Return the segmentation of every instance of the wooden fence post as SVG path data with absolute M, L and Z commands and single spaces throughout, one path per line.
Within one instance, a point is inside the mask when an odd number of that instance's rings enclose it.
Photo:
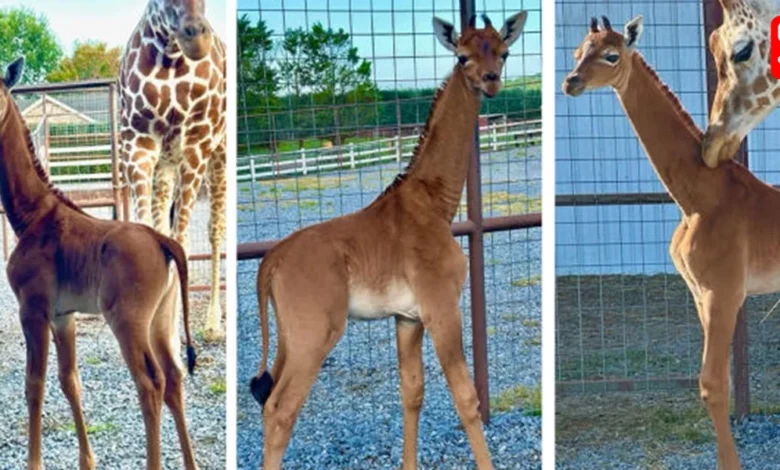
M 738 422 L 750 414 L 750 384 L 747 316 L 744 305 L 739 309 L 732 345 L 733 362 L 732 379 L 734 394 L 734 406 L 735 416 Z M 704 0 L 703 5 L 705 36 L 705 41 L 716 28 L 722 23 L 723 15 L 721 4 L 718 0 Z M 706 54 L 708 109 L 711 109 L 718 82 L 716 65 L 709 48 L 705 46 Z M 747 136 L 738 150 L 736 159 L 749 168 L 748 162 L 747 141 Z

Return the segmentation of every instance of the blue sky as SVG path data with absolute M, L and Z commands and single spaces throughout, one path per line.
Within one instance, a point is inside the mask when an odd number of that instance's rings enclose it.
M 456 23 L 458 0 L 237 0 L 239 17 L 246 14 L 254 21 L 262 18 L 276 34 L 282 34 L 285 29 L 310 26 L 317 21 L 334 29 L 342 28 L 350 33 L 361 57 L 371 60 L 378 84 L 387 88 L 413 88 L 435 86 L 446 76 L 454 63 L 452 54 L 439 45 L 432 34 L 431 19 L 435 15 Z M 508 78 L 539 73 L 541 69 L 541 0 L 476 0 L 478 13 L 487 12 L 498 29 L 505 18 L 522 9 L 529 10 L 529 18 L 522 36 L 510 49 L 514 58 L 507 61 L 506 72 Z
M 112 46 L 124 46 L 147 4 L 146 0 L 36 0 L 32 2 L 28 0 L 0 0 L 0 8 L 25 6 L 45 15 L 61 46 L 66 53 L 72 51 L 75 40 L 84 41 L 91 39 L 103 41 Z M 224 0 L 208 0 L 206 4 L 208 18 L 221 38 L 225 39 L 226 23 L 226 8 Z

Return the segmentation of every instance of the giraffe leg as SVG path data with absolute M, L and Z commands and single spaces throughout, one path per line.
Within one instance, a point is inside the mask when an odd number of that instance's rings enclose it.
M 142 223 L 152 228 L 153 224 L 151 207 L 152 203 L 152 195 L 154 170 L 157 165 L 159 155 L 156 151 L 142 148 L 134 148 L 128 152 L 130 159 L 125 165 L 126 171 L 126 179 L 127 183 L 130 188 L 131 195 L 135 205 L 136 222 Z
M 129 308 L 116 307 L 106 318 L 119 343 L 121 351 L 137 389 L 146 432 L 147 458 L 147 470 L 161 470 L 161 419 L 163 396 L 166 385 L 166 378 L 150 344 L 149 331 L 149 325 L 137 320 L 144 317 L 148 313 Z
M 195 205 L 206 168 L 206 164 L 200 157 L 200 150 L 196 147 L 193 147 L 184 149 L 184 158 L 179 167 L 179 179 L 177 187 L 175 189 L 175 212 L 172 230 L 172 237 L 178 241 L 183 247 L 185 251 L 189 254 L 189 243 L 188 228 L 193 209 Z M 191 167 L 191 162 L 196 160 L 202 163 L 196 168 Z
M 79 469 L 84 470 L 91 470 L 95 468 L 95 458 L 89 443 L 87 435 L 87 428 L 81 405 L 81 382 L 77 367 L 75 335 L 75 315 L 56 316 L 52 329 L 54 341 L 56 347 L 59 371 L 59 381 L 63 392 L 70 405 L 74 421 L 79 447 Z
M 28 470 L 39 470 L 43 469 L 42 458 L 42 414 L 48 353 L 50 336 L 48 313 L 50 308 L 47 300 L 42 296 L 36 296 L 20 302 L 20 318 L 25 339 L 27 355 L 25 392 L 28 410 L 28 453 L 27 466 Z
M 423 404 L 424 388 L 424 371 L 422 353 L 422 343 L 424 330 L 422 323 L 408 322 L 397 317 L 396 322 L 397 348 L 399 364 L 400 384 L 404 418 L 403 460 L 402 465 L 403 470 L 415 470 L 417 466 L 417 447 L 419 420 L 420 412 Z
M 209 161 L 210 216 L 209 225 L 209 231 L 211 250 L 211 296 L 206 325 L 206 335 L 212 337 L 217 337 L 221 335 L 222 327 L 221 328 L 222 314 L 220 300 L 220 290 L 221 278 L 220 263 L 221 247 L 225 232 L 226 166 L 225 142 L 213 153 Z
M 155 168 L 153 180 L 152 216 L 155 230 L 165 235 L 169 235 L 171 230 L 169 213 L 174 187 L 175 173 L 173 167 L 159 164 Z
M 183 375 L 180 360 L 181 341 L 178 326 L 178 316 L 175 309 L 178 292 L 178 275 L 174 273 L 174 279 L 165 294 L 154 316 L 151 329 L 151 341 L 156 357 L 165 377 L 165 385 L 163 398 L 165 403 L 173 416 L 183 456 L 184 468 L 188 470 L 194 470 L 196 466 L 193 449 L 187 428 L 183 384 Z
M 474 383 L 470 377 L 463 350 L 461 314 L 458 307 L 459 293 L 454 284 L 441 283 L 428 286 L 418 294 L 423 322 L 431 337 L 435 351 L 441 365 L 451 393 L 455 407 L 468 438 L 479 470 L 492 470 L 493 466 L 486 442 L 478 410 L 479 401 Z

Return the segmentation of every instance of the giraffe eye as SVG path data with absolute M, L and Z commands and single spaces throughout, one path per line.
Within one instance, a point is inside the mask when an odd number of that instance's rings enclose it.
M 509 53 L 508 51 L 506 52 L 505 53 L 501 55 L 502 60 L 505 61 L 507 60 Z
M 468 63 L 469 58 L 468 57 L 464 55 L 460 55 L 459 57 L 458 55 L 458 60 L 460 64 L 461 65 L 465 65 L 467 61 Z
M 754 42 L 751 38 L 743 47 L 738 50 L 734 52 L 732 59 L 734 63 L 744 62 L 750 59 L 754 45 Z
M 619 59 L 619 55 L 617 54 L 608 54 L 603 57 L 604 59 L 605 60 L 611 64 L 616 64 Z

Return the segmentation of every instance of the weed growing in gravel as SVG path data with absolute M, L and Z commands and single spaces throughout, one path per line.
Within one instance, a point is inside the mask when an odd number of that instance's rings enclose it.
M 226 383 L 224 379 L 217 379 L 209 384 L 208 388 L 210 392 L 216 395 L 224 395 L 226 392 Z
M 87 356 L 85 359 L 85 363 L 92 366 L 96 366 L 101 364 L 103 362 L 99 357 L 95 356 Z
M 490 407 L 492 411 L 504 412 L 519 408 L 523 408 L 528 416 L 541 416 L 542 411 L 541 404 L 541 386 L 538 385 L 531 389 L 523 385 L 518 386 L 505 390 L 490 400 Z
M 541 275 L 535 275 L 533 276 L 516 280 L 511 282 L 511 285 L 515 287 L 526 287 L 538 285 L 541 283 Z
M 87 434 L 91 435 L 113 431 L 117 429 L 117 425 L 110 421 L 103 423 L 96 423 L 91 425 L 87 425 Z M 64 427 L 67 432 L 75 434 L 76 432 L 75 424 L 71 422 Z
M 302 191 L 313 191 L 339 188 L 343 182 L 355 180 L 355 176 L 348 175 L 346 176 L 307 176 L 259 183 L 260 189 L 274 193 L 298 193 Z
M 493 191 L 483 194 L 483 208 L 488 214 L 497 215 L 511 215 L 541 212 L 541 198 L 537 197 L 533 198 L 521 193 L 510 193 L 506 191 Z M 466 211 L 466 202 L 462 199 L 460 210 Z
M 541 326 L 541 322 L 539 320 L 526 318 L 521 321 L 523 326 L 528 328 L 539 327 Z

